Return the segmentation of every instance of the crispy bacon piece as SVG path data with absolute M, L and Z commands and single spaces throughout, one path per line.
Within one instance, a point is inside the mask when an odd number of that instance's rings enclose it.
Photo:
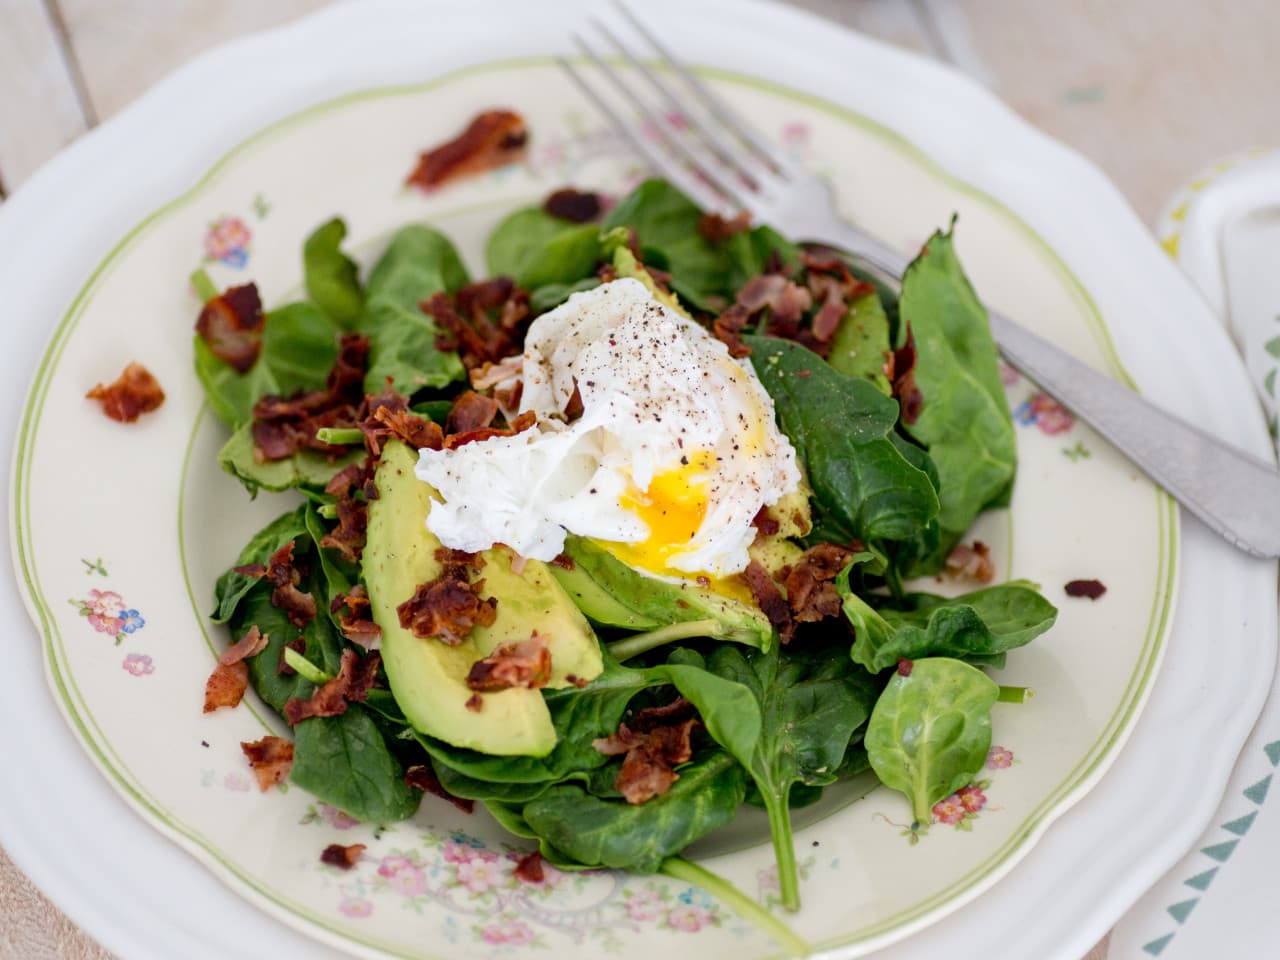
M 839 615 L 841 611 L 841 601 L 833 582 L 836 577 L 853 556 L 856 551 L 831 543 L 821 543 L 807 550 L 796 564 L 785 571 L 784 584 L 787 602 L 792 617 L 797 623 L 812 622 Z
M 757 530 L 757 539 L 776 535 L 780 528 L 780 522 L 770 514 L 768 507 L 762 505 L 753 518 L 752 524 Z
M 100 400 L 105 416 L 120 422 L 134 422 L 144 413 L 153 411 L 161 406 L 166 396 L 155 377 L 142 365 L 131 361 L 111 385 L 97 384 L 85 395 L 87 399 Z
M 398 439 L 415 449 L 440 449 L 443 441 L 443 432 L 439 426 L 428 418 L 413 412 L 409 409 L 408 398 L 387 388 L 383 393 L 366 397 L 359 410 L 356 425 L 364 435 L 366 448 L 372 457 L 380 456 L 382 444 L 388 439 Z M 372 463 L 367 461 L 364 468 L 366 480 L 372 475 Z
M 723 242 L 736 234 L 749 230 L 751 223 L 751 215 L 746 211 L 742 211 L 730 218 L 725 218 L 713 213 L 704 213 L 698 221 L 698 231 L 707 240 L 713 242 Z
M 449 434 L 466 433 L 490 427 L 500 409 L 496 400 L 473 391 L 465 391 L 455 400 L 446 420 L 446 429 Z
M 331 614 L 346 609 L 338 618 L 339 625 L 345 637 L 367 650 L 375 649 L 381 638 L 381 629 L 371 617 L 370 610 L 370 602 L 364 584 L 355 584 L 347 594 L 337 593 L 331 602 Z
M 470 814 L 474 809 L 474 800 L 470 799 L 457 797 L 444 788 L 431 766 L 427 765 L 414 765 L 407 768 L 405 772 L 405 781 L 410 787 L 434 794 L 448 801 L 464 812 Z
M 477 368 L 469 371 L 469 380 L 473 390 L 484 391 L 505 381 L 521 376 L 523 368 L 523 356 L 514 354 L 496 363 L 485 362 Z M 506 404 L 510 410 L 515 404 Z M 496 397 L 500 403 L 504 402 L 501 397 Z M 515 399 L 519 399 L 518 394 Z
M 489 427 L 463 433 L 450 435 L 445 438 L 444 449 L 454 449 L 468 443 L 499 437 L 512 436 L 531 428 L 536 424 L 536 413 L 532 411 L 526 411 L 516 417 L 506 429 Z
M 638 804 L 666 793 L 678 778 L 674 767 L 692 758 L 691 735 L 700 722 L 690 703 L 681 697 L 671 704 L 638 712 L 630 725 L 620 724 L 616 734 L 593 741 L 593 747 L 608 756 L 625 754 L 615 785 L 628 803 Z
M 741 358 L 751 355 L 751 349 L 741 341 L 741 331 L 750 319 L 750 312 L 741 304 L 735 303 L 719 314 L 713 322 L 713 332 L 716 337 L 727 345 L 731 356 Z
M 223 652 L 206 682 L 203 713 L 210 713 L 222 707 L 237 707 L 247 689 L 249 677 L 248 667 L 242 661 L 261 652 L 267 644 L 269 637 L 260 633 L 258 626 L 251 626 L 243 638 Z
M 949 554 L 945 562 L 945 572 L 951 576 L 967 578 L 982 583 L 989 583 L 994 579 L 995 573 L 994 563 L 990 558 L 990 549 L 984 542 L 975 540 L 971 546 L 960 542 Z
M 254 283 L 230 288 L 205 304 L 197 320 L 196 330 L 214 355 L 241 373 L 247 372 L 255 364 L 260 353 L 265 321 L 258 289 Z
M 548 196 L 543 204 L 543 210 L 553 217 L 575 223 L 586 223 L 598 220 L 604 208 L 601 196 L 597 193 L 580 191 L 570 188 L 564 188 L 555 191 Z
M 286 778 L 293 763 L 294 744 L 287 739 L 272 735 L 268 735 L 257 741 L 241 743 L 241 747 L 254 773 L 262 793 Z
M 528 639 L 501 645 L 490 654 L 472 665 L 466 681 L 469 688 L 479 692 L 493 692 L 513 688 L 537 689 L 545 686 L 551 678 L 551 656 L 546 637 L 534 631 Z
M 444 350 L 458 350 L 466 370 L 482 369 L 486 363 L 494 364 L 521 352 L 525 330 L 530 317 L 527 291 L 517 287 L 510 277 L 498 277 L 464 286 L 451 295 L 439 291 L 419 306 L 434 319 L 444 332 L 437 338 L 436 346 Z
M 460 551 L 443 550 L 436 552 L 443 565 L 440 576 L 419 586 L 413 596 L 396 607 L 400 625 L 420 638 L 434 638 L 454 647 L 464 641 L 475 625 L 488 626 L 496 620 L 496 598 L 481 599 L 479 595 L 485 581 L 469 582 L 469 570 L 476 560 L 473 556 Z
M 765 568 L 757 561 L 752 560 L 744 571 L 743 575 L 754 597 L 769 621 L 779 632 L 782 642 L 788 642 L 794 634 L 795 627 L 787 600 L 776 583 Z
M 490 110 L 478 114 L 458 137 L 420 154 L 417 164 L 405 183 L 428 191 L 450 180 L 488 170 L 521 159 L 528 137 L 523 117 L 509 110 Z
M 271 598 L 272 605 L 286 612 L 293 626 L 302 628 L 314 618 L 316 613 L 316 603 L 312 594 L 299 590 L 302 574 L 293 563 L 294 540 L 290 540 L 272 554 L 265 569 L 255 564 L 236 568 L 238 572 L 248 575 L 261 576 L 275 586 Z
M 513 876 L 525 883 L 539 884 L 545 881 L 545 872 L 543 868 L 543 861 L 539 849 L 535 849 L 518 858 L 512 872 Z
M 923 408 L 924 398 L 913 379 L 917 356 L 913 335 L 908 325 L 906 342 L 903 347 L 892 352 L 888 364 L 894 397 L 899 401 L 903 422 L 909 425 L 916 422 Z
M 336 502 L 335 507 L 338 519 L 338 525 L 318 541 L 318 547 L 337 550 L 343 558 L 351 563 L 358 562 L 365 546 L 368 517 L 368 503 L 348 497 Z
M 359 843 L 346 846 L 334 843 L 325 847 L 320 856 L 320 862 L 344 870 L 353 869 L 367 846 Z
M 1107 588 L 1101 581 L 1094 579 L 1086 580 L 1082 579 L 1069 581 L 1063 588 L 1069 597 L 1085 597 L 1095 602 L 1105 593 Z
M 354 650 L 345 649 L 342 653 L 338 674 L 315 689 L 308 700 L 294 697 L 286 701 L 283 712 L 288 723 L 293 726 L 307 718 L 318 716 L 324 717 L 341 715 L 346 711 L 348 702 L 360 702 L 366 699 L 375 679 L 381 656 L 375 651 L 361 657 Z
M 465 708 L 471 712 L 480 713 L 483 707 L 483 697 L 478 693 L 473 693 L 464 704 Z

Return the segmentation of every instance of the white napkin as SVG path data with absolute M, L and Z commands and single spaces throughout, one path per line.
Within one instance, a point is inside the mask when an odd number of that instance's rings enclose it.
M 1113 932 L 1107 960 L 1202 960 L 1206 957 L 1273 957 L 1280 937 L 1280 913 L 1276 909 L 1276 852 L 1280 850 L 1280 684 L 1278 680 L 1239 758 L 1216 814 L 1198 843 L 1124 916 Z M 1280 371 L 1280 151 L 1252 151 L 1223 161 L 1190 184 L 1166 209 L 1156 230 L 1163 245 L 1191 277 L 1228 328 L 1244 358 L 1275 438 Z

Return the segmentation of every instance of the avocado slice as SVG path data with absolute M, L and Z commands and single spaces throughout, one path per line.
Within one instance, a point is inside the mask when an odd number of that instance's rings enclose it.
M 560 687 L 595 677 L 604 669 L 599 645 L 586 619 L 540 561 L 527 560 L 519 573 L 512 569 L 513 552 L 500 545 L 482 553 L 485 564 L 476 577 L 485 580 L 480 596 L 497 598 L 495 623 L 474 629 L 465 641 L 454 648 L 436 639 L 422 639 L 400 625 L 396 607 L 413 595 L 419 585 L 438 577 L 442 565 L 435 555 L 441 543 L 424 525 L 436 492 L 414 475 L 417 456 L 409 447 L 394 441 L 385 445 L 375 479 L 379 497 L 370 501 L 367 540 L 361 565 L 374 619 L 382 630 L 381 653 L 393 695 L 413 728 L 453 745 L 495 755 L 544 756 L 554 748 L 557 736 L 540 690 L 517 688 L 483 694 L 479 712 L 465 707 L 474 693 L 465 682 L 471 666 L 501 644 L 528 639 L 532 630 L 548 637 L 552 670 L 549 686 Z
M 646 631 L 670 624 L 713 619 L 719 626 L 709 636 L 745 644 L 767 651 L 773 643 L 773 628 L 759 607 L 690 582 L 669 582 L 636 570 L 590 539 L 571 535 L 566 538 L 564 554 L 572 561 L 572 566 L 553 565 L 550 569 L 553 576 L 589 618 L 599 624 L 639 631 Z

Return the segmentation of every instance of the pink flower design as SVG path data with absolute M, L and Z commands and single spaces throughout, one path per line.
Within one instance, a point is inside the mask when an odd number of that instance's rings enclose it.
M 533 931 L 527 924 L 517 919 L 507 918 L 496 921 L 480 928 L 480 935 L 487 943 L 495 945 L 526 945 L 533 942 L 535 936 Z
M 698 906 L 682 904 L 671 909 L 666 915 L 666 925 L 672 929 L 685 932 L 696 932 L 711 922 L 712 918 L 711 912 Z
M 653 921 L 662 915 L 664 908 L 663 898 L 660 893 L 652 888 L 631 897 L 626 901 L 625 908 L 629 918 L 634 921 L 641 922 Z
M 999 745 L 993 745 L 989 751 L 986 763 L 989 768 L 1000 769 L 1004 769 L 1008 768 L 1012 765 L 1014 758 L 1013 752 Z
M 242 268 L 247 264 L 251 232 L 239 217 L 224 216 L 210 225 L 204 240 L 204 246 L 207 260 L 218 261 L 235 268 Z
M 95 631 L 113 636 L 118 644 L 122 642 L 125 636 L 133 633 L 145 626 L 145 620 L 137 609 L 127 609 L 123 598 L 116 592 L 91 589 L 87 597 L 82 599 L 73 599 L 69 601 L 88 621 Z
M 982 789 L 973 783 L 960 789 L 956 795 L 967 814 L 973 814 L 979 812 L 986 805 L 987 799 Z
M 318 809 L 324 821 L 332 827 L 339 830 L 345 830 L 358 825 L 360 821 L 346 813 L 321 802 Z
M 1069 430 L 1074 424 L 1074 417 L 1055 400 L 1043 393 L 1037 393 L 1018 406 L 1013 413 L 1013 418 L 1016 422 L 1026 425 L 1034 424 L 1047 435 L 1055 435 Z
M 373 902 L 363 898 L 349 896 L 343 898 L 338 907 L 339 911 L 347 917 L 356 918 L 368 917 L 373 911 Z
M 134 676 L 143 676 L 153 673 L 155 668 L 151 656 L 135 653 L 129 653 L 122 663 L 123 669 Z
M 468 863 L 477 858 L 481 858 L 486 851 L 481 848 L 474 847 L 467 843 L 454 840 L 447 840 L 442 847 L 443 860 L 448 863 L 462 864 Z
M 789 145 L 796 146 L 805 144 L 810 140 L 811 130 L 807 123 L 800 121 L 793 121 L 783 126 L 781 133 L 783 142 Z
M 1000 360 L 999 364 L 1000 378 L 1003 385 L 1007 387 L 1016 384 L 1020 378 L 1020 374 L 1018 370 L 1004 360 Z
M 84 602 L 91 616 L 97 616 L 107 619 L 118 619 L 125 607 L 122 596 L 113 591 L 102 591 L 95 589 L 91 589 L 88 596 Z
M 388 880 L 388 885 L 395 891 L 406 897 L 418 896 L 427 890 L 427 877 L 413 860 L 403 856 L 388 856 L 383 858 L 376 873 Z
M 957 794 L 953 794 L 934 804 L 932 810 L 933 816 L 937 822 L 953 826 L 963 820 L 967 812 L 964 804 Z
M 223 783 L 226 789 L 236 792 L 247 792 L 250 788 L 250 780 L 246 775 L 238 772 L 232 772 L 225 775 Z
M 508 877 L 494 860 L 478 858 L 469 862 L 456 864 L 456 881 L 474 895 L 484 894 L 492 888 L 502 886 Z

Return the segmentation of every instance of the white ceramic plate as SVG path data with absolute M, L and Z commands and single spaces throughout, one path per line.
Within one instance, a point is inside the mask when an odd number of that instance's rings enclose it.
M 181 280 L 206 250 L 224 259 L 222 280 L 240 276 L 230 215 L 249 228 L 248 268 L 273 299 L 297 283 L 299 239 L 334 210 L 348 216 L 356 242 L 374 250 L 385 231 L 411 217 L 437 218 L 469 248 L 504 207 L 542 192 L 560 177 L 615 183 L 630 171 L 598 153 L 592 124 L 545 63 L 493 66 L 448 76 L 455 67 L 564 45 L 546 7 L 510 40 L 484 37 L 484 14 L 381 5 L 344 8 L 205 60 L 160 88 L 128 115 L 60 159 L 6 208 L 0 236 L 15 252 L 3 277 L 29 315 L 61 327 L 41 371 L 18 453 L 20 560 L 48 646 L 58 700 L 113 781 L 153 824 L 167 831 L 263 906 L 344 948 L 405 953 L 432 939 L 429 955 L 504 949 L 533 935 L 560 948 L 584 925 L 605 929 L 624 953 L 660 937 L 664 949 L 768 951 L 768 944 L 718 908 L 674 884 L 593 878 L 576 890 L 523 891 L 506 875 L 479 880 L 446 842 L 450 814 L 428 804 L 417 827 L 381 839 L 353 879 L 314 865 L 321 845 L 352 833 L 306 817 L 307 798 L 236 791 L 235 742 L 262 732 L 248 711 L 201 721 L 196 703 L 211 657 L 196 636 L 210 581 L 269 506 L 241 513 L 242 495 L 206 465 L 218 440 L 186 369 L 192 303 Z M 891 798 L 872 798 L 802 832 L 800 843 L 819 841 L 796 926 L 810 941 L 860 952 L 906 934 L 981 892 L 1058 813 L 1092 783 L 1114 752 L 1148 686 L 1169 596 L 1168 512 L 1152 490 L 1078 427 L 1065 439 L 1039 404 L 1022 435 L 1025 464 L 1012 526 L 993 520 L 1007 570 L 1055 585 L 1077 576 L 1101 576 L 1113 589 L 1103 604 L 1069 606 L 1052 640 L 1014 660 L 1008 683 L 1030 677 L 1042 694 L 1008 726 L 1019 765 L 992 773 L 988 807 L 961 832 L 937 825 L 915 846 L 885 822 L 906 818 Z M 688 46 L 699 60 L 736 66 L 762 35 L 792 34 L 794 53 L 760 72 L 810 93 L 877 77 L 884 90 L 840 100 L 905 132 L 923 153 L 848 114 L 788 91 L 722 76 L 725 90 L 840 181 L 849 209 L 893 241 L 912 245 L 955 207 L 963 213 L 961 249 L 983 293 L 1101 366 L 1112 358 L 1089 296 L 1027 226 L 941 170 L 1009 199 L 1075 270 L 1106 315 L 1131 316 L 1141 302 L 1197 324 L 1199 307 L 1177 296 L 1104 186 L 972 90 L 945 92 L 950 75 L 768 6 L 684 12 L 690 38 L 721 30 L 721 52 Z M 246 912 L 215 893 L 216 910 L 173 914 L 174 881 L 149 882 L 147 866 L 182 869 L 141 835 L 129 839 L 134 888 L 162 909 L 146 934 L 125 920 L 135 901 L 75 881 L 64 872 L 65 835 L 34 841 L 20 829 L 3 835 L 16 858 L 108 944 L 128 955 L 201 955 L 226 939 L 225 911 Z M 525 111 L 542 146 L 558 148 L 568 167 L 535 145 L 534 166 L 422 200 L 396 189 L 412 151 L 458 126 L 473 110 L 501 100 Z M 133 430 L 95 420 L 81 392 L 135 357 L 149 364 L 171 393 L 161 413 Z M 6 823 L 31 824 L 72 786 L 84 788 L 83 765 L 58 732 L 24 720 L 49 708 L 25 683 L 3 701 L 13 728 L 39 729 L 39 747 L 17 759 L 62 753 L 42 802 L 6 796 Z M 1036 157 L 1089 196 L 1133 270 L 1120 284 L 1074 218 L 1080 204 L 1054 205 L 1023 178 Z M 173 156 L 160 183 L 118 189 L 93 153 L 123 161 L 142 130 L 148 139 L 138 156 Z M 148 621 L 117 646 L 79 611 L 113 589 Z M 430 76 L 448 77 L 425 88 L 365 94 L 276 126 L 201 175 L 249 134 L 331 95 Z M 1209 582 L 1273 618 L 1253 589 L 1260 573 L 1218 555 Z M 1213 696 L 1227 743 L 1243 734 L 1232 707 L 1257 710 L 1254 675 L 1238 673 L 1228 700 Z M 765 848 L 718 857 L 708 864 L 750 890 L 769 861 Z M 58 215 L 87 183 L 94 186 L 90 227 L 70 242 Z M 423 69 L 410 36 L 427 29 L 449 36 L 454 50 Z M 243 921 L 259 929 L 244 953 L 292 936 L 256 917 Z M 1224 422 L 1245 409 L 1237 396 L 1203 398 Z M 1235 652 L 1254 663 L 1271 648 L 1242 632 Z M 116 809 L 96 797 L 85 827 L 101 830 Z M 308 56 L 355 39 L 336 69 Z M 217 107 L 243 90 L 259 96 L 241 115 Z M 19 237 L 43 255 L 44 274 L 33 271 L 15 243 Z M 966 125 L 1002 149 L 956 143 Z M 1109 669 L 1091 675 L 1080 663 L 1090 645 Z M 1117 900 L 1085 905 L 1093 926 Z M 1208 360 L 1229 365 L 1230 353 L 1210 339 Z M 1057 928 L 1068 942 L 1082 927 L 1079 914 Z M 66 294 L 90 277 L 85 293 L 65 312 Z M 183 197 L 129 234 L 165 198 Z M 185 893 L 209 886 L 187 870 Z M 213 246 L 204 245 L 209 223 L 223 220 Z M 467 825 L 492 850 L 498 835 Z M 956 917 L 980 917 L 987 897 Z M 78 465 L 93 482 L 68 482 Z

